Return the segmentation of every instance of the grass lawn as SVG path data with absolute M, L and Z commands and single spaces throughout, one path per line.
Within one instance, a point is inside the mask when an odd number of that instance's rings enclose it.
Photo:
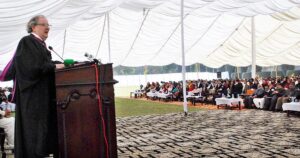
M 149 101 L 134 99 L 116 97 L 115 100 L 116 116 L 118 117 L 137 116 L 147 115 L 156 114 L 163 114 L 181 112 L 183 113 L 183 106 L 181 105 L 176 105 L 161 101 L 160 102 L 156 101 Z M 188 110 L 189 112 L 203 110 L 203 109 L 195 107 L 188 106 Z M 11 116 L 15 117 L 15 112 L 11 112 Z
M 119 98 L 116 97 L 115 100 L 116 111 L 116 115 L 117 117 L 136 116 L 146 115 L 155 114 L 163 114 L 179 112 L 183 112 L 183 106 L 175 105 L 161 102 L 156 102 L 140 100 L 135 99 Z M 188 111 L 196 111 L 203 110 L 200 108 L 192 107 L 188 106 Z

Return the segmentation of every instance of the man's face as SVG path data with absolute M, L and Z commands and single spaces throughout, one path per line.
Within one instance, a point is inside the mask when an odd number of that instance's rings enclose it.
M 46 40 L 47 39 L 49 30 L 50 30 L 48 22 L 46 18 L 42 17 L 41 16 L 38 20 L 38 21 L 36 25 L 32 27 L 33 32 L 39 36 L 44 40 Z

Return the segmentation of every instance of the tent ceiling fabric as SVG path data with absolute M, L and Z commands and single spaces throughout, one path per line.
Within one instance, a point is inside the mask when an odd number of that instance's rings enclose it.
M 115 66 L 119 65 L 130 66 L 153 65 L 166 65 L 172 63 L 181 64 L 180 29 L 180 0 L 49 0 L 45 1 L 41 0 L 1 0 L 0 5 L 0 68 L 1 70 L 12 56 L 21 37 L 27 34 L 25 28 L 27 22 L 33 15 L 42 14 L 46 16 L 52 26 L 47 43 L 52 46 L 58 52 L 62 53 L 64 48 L 64 58 L 72 58 L 76 60 L 85 60 L 83 54 L 87 52 L 98 56 L 104 63 L 108 62 L 108 45 L 107 22 L 104 22 L 106 13 L 109 13 L 110 29 L 111 59 Z M 219 67 L 225 64 L 230 64 L 236 66 L 246 66 L 251 64 L 251 17 L 255 15 L 256 35 L 257 65 L 264 66 L 269 66 L 283 64 L 289 64 L 300 65 L 300 20 L 300 0 L 185 0 L 185 12 L 184 16 L 185 36 L 186 64 L 202 63 L 211 67 Z M 59 60 L 54 53 L 53 58 Z M 66 33 L 65 44 L 63 39 Z

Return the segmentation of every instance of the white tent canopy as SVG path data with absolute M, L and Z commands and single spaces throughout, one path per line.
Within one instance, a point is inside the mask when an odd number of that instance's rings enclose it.
M 115 66 L 119 65 L 130 66 L 153 65 L 166 65 L 172 63 L 181 64 L 180 17 L 180 0 L 49 0 L 45 1 L 37 0 L 1 0 L 0 5 L 0 69 L 3 69 L 5 65 L 12 56 L 21 37 L 27 34 L 25 30 L 26 23 L 33 15 L 42 14 L 46 16 L 52 26 L 47 43 L 60 53 L 64 52 L 64 58 L 71 58 L 77 60 L 85 60 L 83 55 L 87 52 L 96 56 L 105 63 L 109 61 L 108 47 L 107 22 L 108 16 L 104 16 L 108 13 L 110 30 L 111 60 Z M 184 27 L 186 64 L 202 63 L 208 66 L 216 68 L 226 64 L 237 66 L 246 66 L 251 64 L 251 17 L 255 16 L 256 65 L 269 66 L 283 64 L 289 64 L 300 65 L 300 16 L 300 0 L 184 0 Z M 54 59 L 60 60 L 54 54 Z

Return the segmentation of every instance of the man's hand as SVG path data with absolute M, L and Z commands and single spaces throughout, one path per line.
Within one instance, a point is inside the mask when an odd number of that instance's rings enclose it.
M 64 68 L 64 64 L 56 64 L 56 69 L 60 69 Z

